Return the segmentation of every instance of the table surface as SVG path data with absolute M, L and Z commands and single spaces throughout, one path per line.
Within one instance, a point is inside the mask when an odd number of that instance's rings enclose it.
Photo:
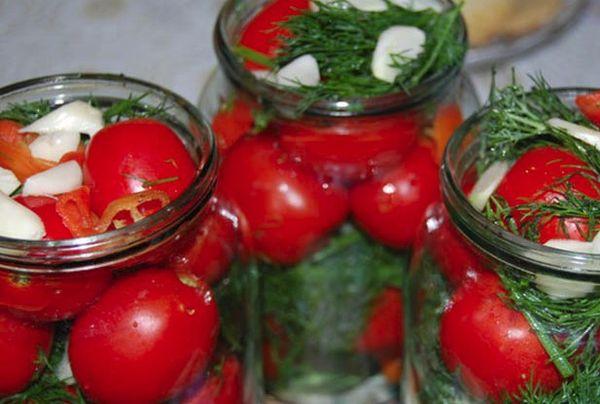
M 0 0 L 0 86 L 26 79 L 51 74 L 69 72 L 106 72 L 121 73 L 157 83 L 173 90 L 195 103 L 208 74 L 217 63 L 212 48 L 212 31 L 215 19 L 223 0 Z M 591 0 L 590 4 L 571 28 L 547 45 L 496 66 L 500 83 L 508 79 L 512 66 L 520 79 L 541 71 L 553 86 L 583 85 L 600 87 L 600 0 Z M 481 99 L 485 99 L 489 86 L 490 68 L 470 72 Z

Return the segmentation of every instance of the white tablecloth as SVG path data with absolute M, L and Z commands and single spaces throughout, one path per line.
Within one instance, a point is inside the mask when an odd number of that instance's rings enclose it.
M 196 102 L 206 76 L 216 62 L 212 49 L 212 33 L 215 17 L 223 0 L 0 0 L 0 86 L 29 78 L 56 73 L 81 71 L 122 73 L 158 83 L 179 93 L 191 101 Z M 593 0 L 580 20 L 567 32 L 548 45 L 498 66 L 500 81 L 507 77 L 511 66 L 516 67 L 519 77 L 542 71 L 553 86 L 587 85 L 600 87 L 600 1 Z M 481 96 L 487 93 L 489 82 L 489 69 L 472 73 L 472 77 Z

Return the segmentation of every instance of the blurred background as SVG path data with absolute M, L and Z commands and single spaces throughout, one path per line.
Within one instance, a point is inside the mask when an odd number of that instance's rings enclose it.
M 223 0 L 0 0 L 0 86 L 38 76 L 74 71 L 123 73 L 160 84 L 173 90 L 195 103 L 206 78 L 217 62 L 212 50 L 212 32 L 215 19 Z M 583 85 L 600 87 L 600 0 L 466 0 L 465 13 L 472 32 L 471 36 L 478 47 L 469 56 L 469 73 L 483 101 L 487 96 L 492 65 L 496 67 L 501 84 L 510 78 L 511 67 L 515 66 L 519 79 L 541 71 L 553 86 Z

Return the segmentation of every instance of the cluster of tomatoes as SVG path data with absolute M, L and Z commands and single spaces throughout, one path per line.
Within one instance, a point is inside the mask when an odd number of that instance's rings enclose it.
M 193 385 L 198 387 L 185 398 L 190 403 L 221 403 L 240 402 L 242 391 L 242 368 L 237 358 L 218 347 L 220 321 L 216 299 L 211 286 L 223 277 L 236 250 L 236 224 L 216 201 L 211 201 L 197 230 L 164 264 L 111 270 L 102 267 L 81 272 L 32 273 L 0 272 L 0 371 L 0 397 L 13 395 L 24 391 L 45 371 L 44 359 L 49 357 L 58 328 L 69 328 L 67 355 L 74 381 L 86 399 L 101 402 L 155 402 L 167 400 Z M 82 141 L 78 150 L 65 155 L 61 161 L 74 160 L 84 169 L 83 185 L 74 191 L 54 196 L 14 196 L 15 200 L 32 210 L 42 221 L 46 230 L 45 240 L 57 240 L 91 235 L 120 228 L 151 214 L 179 196 L 191 183 L 197 174 L 196 163 L 176 133 L 161 121 L 143 118 L 127 120 L 107 125 L 86 142 Z M 58 164 L 33 157 L 27 147 L 39 134 L 18 132 L 22 125 L 12 121 L 0 121 L 0 166 L 15 172 L 21 181 L 38 172 Z
M 440 318 L 439 344 L 442 359 L 449 371 L 458 374 L 464 386 L 473 396 L 495 400 L 518 396 L 529 383 L 546 392 L 554 391 L 561 386 L 563 379 L 527 319 L 509 303 L 510 298 L 498 275 L 490 269 L 489 263 L 456 230 L 443 205 L 437 204 L 429 208 L 424 220 L 424 239 L 418 241 L 417 251 L 428 250 L 451 287 L 450 299 L 445 305 Z M 494 193 L 505 200 L 519 229 L 531 219 L 517 208 L 525 202 L 551 203 L 568 189 L 594 199 L 600 199 L 600 182 L 589 165 L 568 150 L 551 145 L 537 147 L 525 152 L 510 169 Z M 549 216 L 535 223 L 541 244 L 553 239 L 587 241 L 589 219 Z M 577 104 L 586 117 L 595 124 L 600 124 L 600 92 L 577 97 Z M 597 338 L 600 344 L 600 333 Z

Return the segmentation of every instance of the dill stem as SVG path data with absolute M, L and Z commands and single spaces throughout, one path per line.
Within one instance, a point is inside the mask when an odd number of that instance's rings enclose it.
M 528 311 L 522 309 L 521 312 L 537 335 L 540 342 L 550 357 L 553 363 L 563 378 L 568 378 L 574 375 L 574 370 L 567 358 L 553 340 L 552 337 L 547 334 L 542 324 Z
M 243 59 L 251 61 L 262 65 L 271 69 L 276 67 L 276 66 L 272 59 L 265 55 L 252 49 L 242 45 L 239 45 L 234 48 L 234 52 Z

